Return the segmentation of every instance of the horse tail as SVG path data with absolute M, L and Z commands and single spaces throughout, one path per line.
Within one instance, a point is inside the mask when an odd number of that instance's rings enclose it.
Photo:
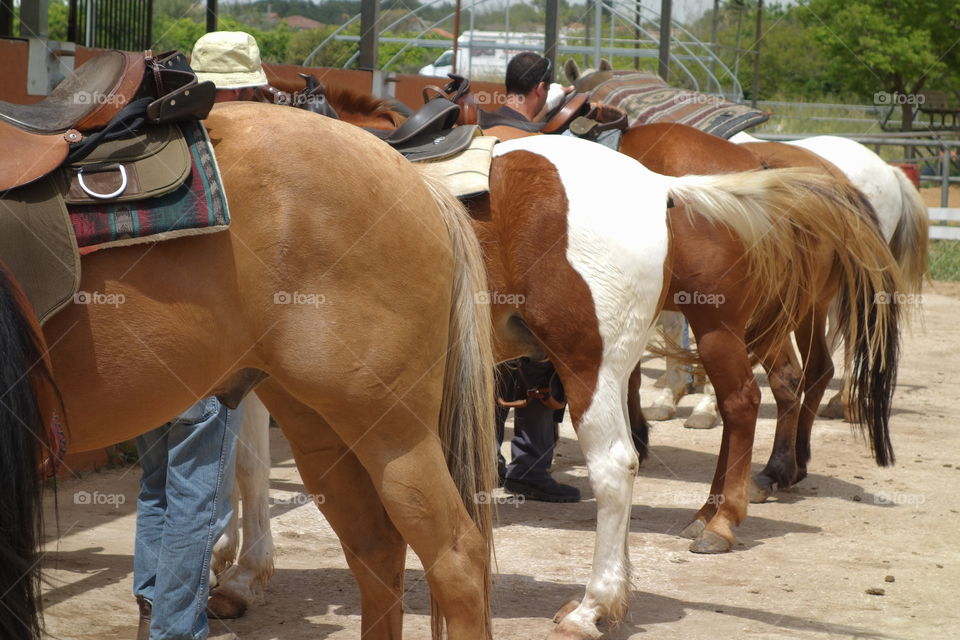
M 900 271 L 879 230 L 876 215 L 865 196 L 851 184 L 808 169 L 782 169 L 716 176 L 691 176 L 674 180 L 670 195 L 684 204 L 689 215 L 696 214 L 728 228 L 744 245 L 751 275 L 750 285 L 759 292 L 762 309 L 755 310 L 747 330 L 755 345 L 760 339 L 769 344 L 783 344 L 801 317 L 813 310 L 816 299 L 818 252 L 828 248 L 833 254 L 833 269 L 840 283 L 836 300 L 841 334 L 850 348 L 845 356 L 846 371 L 853 371 L 851 402 L 857 422 L 868 435 L 877 464 L 888 465 L 894 460 L 888 425 L 899 351 L 900 297 L 903 287 Z
M 929 275 L 928 261 L 929 221 L 926 207 L 919 193 L 905 173 L 897 167 L 891 167 L 898 181 L 901 200 L 901 209 L 898 223 L 889 244 L 894 257 L 900 267 L 907 293 L 919 294 L 922 288 L 923 280 Z
M 44 449 L 45 439 L 40 398 L 40 384 L 53 384 L 38 323 L 24 295 L 7 269 L 0 265 L 0 354 L 0 386 L 3 390 L 3 400 L 0 404 L 0 496 L 0 614 L 0 637 L 13 640 L 38 640 L 43 630 L 40 591 L 40 558 L 39 549 L 43 528 L 41 503 L 42 493 L 41 475 L 38 470 Z
M 450 238 L 454 271 L 451 315 L 440 422 L 440 439 L 446 453 L 448 467 L 458 488 L 465 507 L 486 541 L 488 561 L 484 589 L 486 620 L 485 636 L 489 638 L 492 634 L 491 609 L 492 513 L 489 496 L 495 486 L 494 381 L 494 364 L 489 306 L 477 303 L 477 294 L 487 288 L 487 279 L 480 245 L 471 227 L 467 213 L 458 200 L 435 179 L 421 172 L 424 181 L 431 192 L 445 220 Z M 436 639 L 443 636 L 443 621 L 434 602 L 431 628 Z

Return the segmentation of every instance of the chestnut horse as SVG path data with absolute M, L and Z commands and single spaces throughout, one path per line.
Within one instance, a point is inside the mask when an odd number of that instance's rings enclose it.
M 69 305 L 42 328 L 66 414 L 67 433 L 72 451 L 92 450 L 133 437 L 165 422 L 204 396 L 215 394 L 232 406 L 259 380 L 258 395 L 282 423 L 308 492 L 326 497 L 317 502 L 341 540 L 360 589 L 363 634 L 367 637 L 400 637 L 405 553 L 409 544 L 423 561 L 434 604 L 433 626 L 438 635 L 444 623 L 453 638 L 490 639 L 490 508 L 476 496 L 491 489 L 493 476 L 492 357 L 488 309 L 473 302 L 486 285 L 479 247 L 460 204 L 386 145 L 351 126 L 302 111 L 253 103 L 217 105 L 206 122 L 234 216 L 230 231 L 96 252 L 83 258 L 82 290 L 123 294 L 123 305 Z M 5 546 L 4 578 L 0 628 L 9 639 L 39 638 L 37 617 L 18 616 L 27 607 L 37 608 L 35 536 Z M 0 447 L 2 473 L 18 468 L 22 481 L 5 486 L 2 531 L 36 532 L 38 492 L 13 489 L 34 484 L 40 442 L 20 434 L 14 445 Z M 28 352 L 25 358 L 5 346 L 5 368 L 37 362 Z M 13 580 L 9 572 L 26 567 L 25 580 Z
M 670 175 L 705 174 L 767 168 L 806 167 L 817 169 L 842 180 L 855 179 L 878 213 L 878 223 L 904 278 L 904 291 L 911 293 L 919 291 L 926 272 L 927 252 L 927 217 L 918 193 L 902 172 L 877 158 L 871 163 L 868 158 L 860 166 L 860 171 L 842 171 L 824 158 L 798 144 L 763 142 L 738 133 L 746 142 L 737 145 L 684 125 L 672 124 L 653 124 L 633 128 L 624 134 L 621 151 L 639 160 L 653 170 Z M 761 502 L 773 492 L 774 487 L 787 488 L 804 478 L 810 457 L 810 432 L 823 391 L 804 392 L 804 407 L 797 423 L 779 416 L 773 451 L 766 468 L 754 477 L 751 500 Z M 672 412 L 686 385 L 686 376 L 678 359 L 668 357 L 662 393 L 655 403 L 657 409 L 665 408 Z M 698 405 L 690 419 L 713 423 L 717 402 L 709 396 Z M 679 342 L 679 326 L 675 323 L 668 323 L 673 330 L 668 337 L 671 342 Z M 854 145 L 870 155 L 875 155 L 857 143 L 842 138 L 840 147 Z M 825 370 L 805 371 L 807 378 L 816 379 L 825 374 Z M 889 178 L 884 181 L 872 178 L 882 174 Z M 851 383 L 848 376 L 843 383 L 848 390 Z

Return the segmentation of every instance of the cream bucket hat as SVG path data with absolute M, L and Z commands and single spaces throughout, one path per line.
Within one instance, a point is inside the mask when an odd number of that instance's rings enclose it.
M 253 36 L 244 32 L 219 31 L 208 33 L 198 39 L 194 46 L 190 63 L 199 81 L 212 81 L 218 89 L 235 89 L 266 85 L 268 81 L 262 67 L 259 48 Z

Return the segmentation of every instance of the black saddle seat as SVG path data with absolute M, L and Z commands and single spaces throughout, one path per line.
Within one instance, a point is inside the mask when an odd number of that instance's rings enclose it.
M 80 66 L 41 101 L 26 105 L 0 101 L 0 119 L 30 133 L 58 133 L 73 128 L 83 131 L 105 125 L 110 119 L 97 118 L 97 112 L 106 110 L 114 113 L 133 97 L 143 80 L 143 54 L 134 54 L 117 51 L 106 51 Z

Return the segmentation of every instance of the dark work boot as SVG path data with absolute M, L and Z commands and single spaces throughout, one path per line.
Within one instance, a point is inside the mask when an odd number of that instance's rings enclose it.
M 578 502 L 581 496 L 579 490 L 575 487 L 560 483 L 548 476 L 541 479 L 520 479 L 507 477 L 504 482 L 504 489 L 510 493 L 523 496 L 528 499 L 548 502 L 563 503 Z
M 139 609 L 139 625 L 138 629 L 137 640 L 149 640 L 151 620 L 152 616 L 152 605 L 143 595 L 137 595 L 136 599 Z

